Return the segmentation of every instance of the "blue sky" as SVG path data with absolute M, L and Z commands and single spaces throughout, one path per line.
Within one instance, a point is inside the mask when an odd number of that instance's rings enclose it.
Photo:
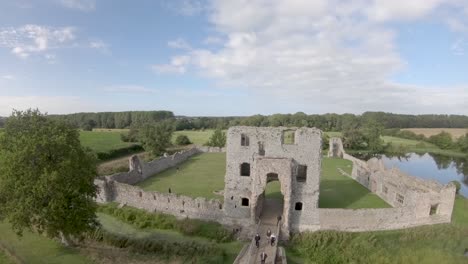
M 396 0 L 392 1 L 372 0 L 290 0 L 286 1 L 266 0 L 237 1 L 231 0 L 208 1 L 192 0 L 158 1 L 102 0 L 0 0 L 0 115 L 7 115 L 14 109 L 37 107 L 43 112 L 58 113 L 166 109 L 181 115 L 242 115 L 304 112 L 308 113 L 382 111 L 414 114 L 429 113 L 468 114 L 468 0 Z

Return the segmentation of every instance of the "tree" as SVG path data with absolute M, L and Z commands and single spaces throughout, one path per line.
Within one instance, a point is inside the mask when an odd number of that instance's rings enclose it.
M 384 148 L 383 140 L 381 138 L 384 129 L 383 125 L 378 122 L 374 120 L 370 119 L 371 120 L 368 120 L 363 129 L 363 132 L 367 146 L 368 149 L 373 152 L 379 152 L 383 150 Z
M 30 110 L 24 111 L 14 111 L 7 121 L 4 132 L 0 138 L 0 221 L 6 220 L 10 222 L 15 232 L 21 235 L 24 229 L 29 229 L 54 237 L 60 236 L 63 242 L 68 244 L 70 236 L 77 235 L 92 228 L 97 225 L 95 212 L 96 205 L 93 199 L 96 195 L 96 188 L 94 184 L 94 179 L 96 175 L 96 158 L 81 146 L 79 139 L 79 132 L 69 124 L 48 118 L 37 110 Z
M 226 133 L 221 130 L 219 128 L 215 130 L 209 140 L 206 144 L 207 146 L 218 147 L 224 147 L 226 143 Z
M 463 136 L 462 136 L 457 140 L 457 144 L 460 149 L 464 152 L 468 154 L 468 133 Z
M 179 135 L 177 136 L 175 141 L 176 145 L 188 145 L 192 143 L 189 138 L 185 135 Z
M 429 137 L 429 142 L 434 144 L 442 149 L 450 149 L 453 145 L 452 137 L 450 133 L 443 131 L 442 132 L 436 135 Z
M 171 140 L 172 136 L 174 130 L 172 125 L 166 122 L 161 122 L 154 124 L 147 124 L 143 126 L 140 130 L 139 135 L 140 141 L 146 151 L 150 151 L 154 156 L 161 156 L 171 144 Z

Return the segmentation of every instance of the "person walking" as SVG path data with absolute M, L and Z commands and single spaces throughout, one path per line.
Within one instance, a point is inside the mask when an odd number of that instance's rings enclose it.
M 259 248 L 259 242 L 261 238 L 259 234 L 257 233 L 255 236 L 255 243 L 257 248 Z
M 269 228 L 267 231 L 267 234 L 266 234 L 268 238 L 269 240 L 271 235 L 271 231 Z
M 271 234 L 270 241 L 271 246 L 275 246 L 274 245 L 276 238 L 275 234 L 273 234 L 275 233 Z
M 277 226 L 282 219 L 282 217 L 280 214 L 277 218 Z
M 264 264 L 265 263 L 267 258 L 267 254 L 264 252 L 262 252 L 260 256 L 261 260 L 261 263 Z

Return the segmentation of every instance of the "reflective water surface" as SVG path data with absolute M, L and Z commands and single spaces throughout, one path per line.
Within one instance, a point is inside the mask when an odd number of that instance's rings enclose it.
M 378 155 L 383 159 L 384 163 L 387 168 L 396 167 L 408 174 L 426 179 L 434 179 L 441 183 L 445 184 L 451 181 L 457 181 L 461 183 L 461 188 L 460 192 L 463 196 L 468 197 L 468 161 L 464 158 L 457 158 L 446 156 L 426 153 L 426 154 L 409 153 L 402 156 Z

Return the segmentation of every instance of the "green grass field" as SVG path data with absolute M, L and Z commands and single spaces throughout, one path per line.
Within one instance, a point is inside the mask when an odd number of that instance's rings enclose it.
M 225 161 L 225 153 L 204 153 L 192 157 L 188 160 L 179 166 L 179 171 L 174 168 L 169 169 L 145 180 L 137 185 L 141 187 L 145 190 L 150 191 L 168 192 L 168 187 L 174 193 L 195 197 L 218 198 L 222 198 L 222 197 L 213 193 L 214 191 L 218 191 L 224 189 L 224 180 L 226 164 Z
M 178 135 L 186 135 L 190 140 L 193 144 L 200 145 L 204 145 L 208 141 L 212 134 L 214 130 L 206 129 L 208 130 L 200 131 L 193 131 L 189 130 L 183 131 L 175 131 L 173 137 L 173 143 Z
M 18 237 L 11 229 L 11 225 L 0 221 L 0 243 L 16 256 L 25 263 L 32 264 L 38 263 L 39 264 L 60 264 L 64 263 L 77 264 L 93 263 L 84 256 L 79 254 L 77 250 L 65 248 L 59 242 L 40 235 L 25 231 L 22 237 Z M 3 263 L 1 258 L 0 256 L 0 263 Z
M 365 208 L 383 208 L 392 207 L 376 195 L 372 193 L 366 188 L 351 178 L 343 175 L 339 172 L 338 168 L 340 168 L 347 173 L 351 175 L 352 166 L 352 162 L 344 159 L 328 158 L 324 158 L 322 161 L 322 174 L 320 184 L 319 207 L 322 208 L 348 208 L 352 209 Z
M 212 192 L 224 189 L 224 179 L 226 163 L 225 157 L 225 153 L 205 153 L 194 156 L 179 166 L 179 172 L 174 168 L 169 169 L 152 177 L 138 184 L 143 190 L 152 191 L 167 192 L 170 187 L 173 193 L 196 197 L 216 198 L 221 199 L 222 197 Z M 322 174 L 320 188 L 320 197 L 319 204 L 321 208 L 381 208 L 390 207 L 383 200 L 352 179 L 339 173 L 338 168 L 343 169 L 346 173 L 351 173 L 352 165 L 350 161 L 339 159 L 324 158 L 322 162 Z M 267 198 L 283 199 L 280 190 L 280 184 L 277 180 L 268 184 L 265 193 Z
M 123 142 L 120 137 L 121 132 L 112 131 L 108 132 L 100 131 L 80 131 L 80 140 L 83 146 L 90 148 L 96 152 L 107 152 L 112 150 L 117 149 L 128 147 L 134 144 L 134 143 Z
M 0 248 L 0 263 L 3 264 L 14 264 L 15 262 L 8 257 L 6 253 L 2 252 Z

